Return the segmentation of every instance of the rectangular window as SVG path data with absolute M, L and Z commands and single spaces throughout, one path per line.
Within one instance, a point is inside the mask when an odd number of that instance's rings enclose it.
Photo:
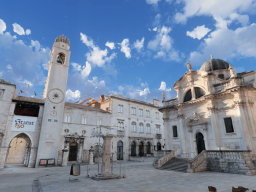
M 87 118 L 86 117 L 82 117 L 82 124 L 87 124 Z
M 159 114 L 160 113 L 156 112 L 156 119 L 159 119 Z
M 59 121 L 55 119 L 54 122 L 55 122 Z
M 156 130 L 157 134 L 160 134 L 160 125 L 156 125 Z
M 148 117 L 149 119 L 150 115 L 150 111 L 148 110 L 146 110 L 146 117 Z
M 70 123 L 70 115 L 66 115 L 65 117 L 65 121 L 64 122 Z
M 131 113 L 132 115 L 136 115 L 136 108 L 134 107 L 131 108 Z
M 143 109 L 139 109 L 139 116 L 143 116 Z
M 147 126 L 147 133 L 151 133 L 150 125 L 148 123 Z
M 118 130 L 123 131 L 124 129 L 124 122 L 122 121 L 118 121 Z
M 173 137 L 178 137 L 177 128 L 177 126 L 173 126 Z
M 97 120 L 97 125 L 102 125 L 102 120 L 100 119 Z
M 233 125 L 231 117 L 227 117 L 229 118 L 224 118 L 225 125 L 226 129 L 226 133 L 233 133 L 234 132 Z
M 118 113 L 123 113 L 123 105 L 118 105 Z

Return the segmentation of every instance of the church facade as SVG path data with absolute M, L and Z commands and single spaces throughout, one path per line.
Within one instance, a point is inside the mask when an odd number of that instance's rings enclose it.
M 162 114 L 157 110 L 160 108 L 156 99 L 154 104 L 152 104 L 119 96 L 110 95 L 107 100 L 101 100 L 92 105 L 85 105 L 65 102 L 65 96 L 68 77 L 70 50 L 70 44 L 69 39 L 63 36 L 58 36 L 53 44 L 48 72 L 48 76 L 46 80 L 44 93 L 42 98 L 25 97 L 17 95 L 16 86 L 0 78 L 0 168 L 4 167 L 8 164 L 23 164 L 28 167 L 36 167 L 48 165 L 60 165 L 65 166 L 69 162 L 87 163 L 90 161 L 98 161 L 98 155 L 101 160 L 102 150 L 98 153 L 98 148 L 101 148 L 103 140 L 93 136 L 94 131 L 101 127 L 114 127 L 111 130 L 102 128 L 103 134 L 108 132 L 115 135 L 112 144 L 111 151 L 114 160 L 130 159 L 130 156 L 154 156 L 155 151 L 164 149 L 164 140 L 161 135 L 163 132 L 163 123 Z M 137 111 L 131 116 L 131 110 L 135 107 Z
M 254 157 L 256 153 L 256 110 L 255 106 L 256 92 L 256 73 L 251 71 L 240 73 L 236 73 L 232 65 L 225 61 L 220 59 L 216 59 L 212 58 L 201 66 L 200 70 L 192 71 L 191 63 L 187 63 L 189 71 L 184 74 L 174 85 L 174 89 L 177 93 L 177 97 L 170 100 L 165 100 L 165 96 L 163 93 L 163 107 L 158 110 L 163 112 L 164 126 L 164 132 L 167 149 L 176 150 L 178 155 L 182 157 L 194 158 L 204 150 L 251 150 Z

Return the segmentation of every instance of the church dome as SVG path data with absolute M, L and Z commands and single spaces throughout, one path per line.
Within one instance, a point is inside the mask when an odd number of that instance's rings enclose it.
M 70 40 L 66 37 L 62 35 L 60 36 L 58 36 L 55 40 L 55 42 L 63 42 L 69 45 L 70 47 Z
M 200 69 L 201 71 L 205 71 L 208 72 L 217 70 L 228 69 L 231 65 L 227 62 L 221 59 L 212 59 L 208 61 L 203 64 Z

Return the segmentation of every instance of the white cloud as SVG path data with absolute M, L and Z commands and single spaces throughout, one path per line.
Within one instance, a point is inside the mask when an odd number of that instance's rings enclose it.
M 114 42 L 106 42 L 106 44 L 104 44 L 112 50 L 115 49 L 115 45 Z
M 15 23 L 11 25 L 13 25 L 13 31 L 19 35 L 25 35 L 25 31 L 24 30 L 19 24 Z
M 109 63 L 116 57 L 116 53 L 112 53 L 109 57 L 107 57 L 108 53 L 107 49 L 103 50 L 102 50 L 97 46 L 94 43 L 92 39 L 88 38 L 85 34 L 81 33 L 80 32 L 81 40 L 81 41 L 87 45 L 91 51 L 86 53 L 87 60 L 92 64 L 97 65 L 99 67 L 105 66 L 104 65 L 105 63 Z
M 131 52 L 130 54 L 131 50 L 129 46 L 129 39 L 125 39 L 121 42 L 120 46 L 121 44 L 121 50 L 124 54 L 125 52 L 125 57 L 127 58 L 131 58 Z
M 196 65 L 202 65 L 202 63 L 208 60 L 211 54 L 216 58 L 226 59 L 235 57 L 239 56 L 252 57 L 256 57 L 256 38 L 255 34 L 256 28 L 256 24 L 255 24 L 235 29 L 237 30 L 232 30 L 227 27 L 227 22 L 224 20 L 217 20 L 216 25 L 217 29 L 209 34 L 207 39 L 205 37 L 204 42 L 199 45 L 199 50 L 190 53 L 190 57 L 189 59 L 193 66 L 193 62 Z
M 168 91 L 171 91 L 171 88 L 168 89 L 166 86 L 166 83 L 163 81 L 161 81 L 161 84 L 159 89 L 158 90 L 170 92 Z
M 50 56 L 51 50 L 47 48 L 34 49 L 32 45 L 26 45 L 23 41 L 18 38 L 14 38 L 9 32 L 5 32 L 4 34 L 0 34 L 0 52 L 1 58 L 0 67 L 3 73 L 3 77 L 8 81 L 11 81 L 12 83 L 17 85 L 17 90 L 19 90 L 23 84 L 22 82 L 26 80 L 33 82 L 34 85 L 40 85 L 40 89 L 46 78 L 43 72 L 43 67 L 42 65 L 46 63 L 50 60 Z M 6 68 L 7 64 L 8 65 L 12 66 L 12 70 Z M 39 41 L 37 45 L 40 45 Z M 36 42 L 38 41 L 33 41 Z
M 157 31 L 157 27 L 156 27 L 152 29 L 154 30 L 152 31 Z
M 12 70 L 12 67 L 9 63 L 7 66 L 7 69 Z
M 152 29 L 148 28 L 149 31 L 152 31 L 150 30 Z
M 161 14 L 158 13 L 155 17 L 152 23 L 153 26 L 159 26 L 161 22 L 161 18 L 162 18 Z M 154 29 L 153 28 L 153 30 L 154 30 Z
M 140 50 L 143 49 L 144 43 L 145 38 L 144 37 L 140 40 L 142 41 L 136 40 L 134 43 L 134 48 L 136 48 L 138 52 L 142 51 Z
M 3 33 L 6 29 L 6 25 L 4 21 L 1 19 L 0 20 L 0 34 L 4 34 Z
M 146 3 L 149 4 L 157 5 L 159 1 L 162 1 L 160 0 L 146 0 Z
M 124 89 L 124 87 L 122 86 L 118 86 L 119 93 L 120 91 L 122 93 Z
M 239 13 L 243 13 L 244 12 L 249 11 L 256 7 L 256 2 L 253 0 L 234 0 L 230 1 L 216 0 L 206 0 L 208 1 L 202 0 L 179 0 L 178 3 L 184 3 L 185 5 L 181 14 L 181 12 L 176 13 L 175 18 L 175 20 L 179 23 L 184 23 L 189 17 L 205 15 L 207 16 L 212 15 L 210 16 L 220 17 L 224 19 L 228 17 L 232 17 L 232 15 L 231 14 L 239 12 Z M 240 21 L 244 23 L 246 22 L 246 18 L 245 17 L 241 18 L 240 16 Z
M 39 42 L 37 41 L 35 41 L 31 40 L 31 46 L 34 47 L 35 47 L 35 51 L 38 52 L 39 51 L 41 46 Z M 43 52 L 45 51 L 43 50 L 42 50 Z
M 81 92 L 78 90 L 77 90 L 73 92 L 69 89 L 66 91 L 66 98 L 64 98 L 68 101 L 75 101 L 79 100 L 80 96 L 81 96 Z
M 145 88 L 144 90 L 140 90 L 139 92 L 140 96 L 146 96 L 149 92 L 150 94 L 149 88 Z
M 177 51 L 172 47 L 173 41 L 169 34 L 171 30 L 172 29 L 164 26 L 160 29 L 158 29 L 157 33 L 154 39 L 150 41 L 149 42 L 147 48 L 154 51 L 157 51 L 157 54 L 153 57 L 158 58 L 162 58 L 168 60 L 172 60 L 179 61 L 179 55 Z
M 189 36 L 193 38 L 193 39 L 197 38 L 199 40 L 205 36 L 210 30 L 211 32 L 211 29 L 205 27 L 205 25 L 201 25 L 203 26 L 197 26 L 196 29 L 195 27 L 193 31 L 187 31 L 187 36 Z
M 72 65 L 73 69 L 75 72 L 79 72 L 79 75 L 80 73 L 82 79 L 84 79 L 89 76 L 89 75 L 91 71 L 91 66 L 89 62 L 87 60 L 86 62 L 86 66 L 83 66 L 83 67 L 80 65 L 76 63 L 71 62 L 73 63 L 70 64 Z
M 31 30 L 29 29 L 27 29 L 25 33 L 27 34 L 25 35 L 30 35 L 31 34 Z

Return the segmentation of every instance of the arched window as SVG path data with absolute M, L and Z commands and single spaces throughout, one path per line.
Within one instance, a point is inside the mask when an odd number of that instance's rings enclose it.
M 146 125 L 147 129 L 147 133 L 151 133 L 151 131 L 150 124 L 148 124 Z
M 161 150 L 161 143 L 159 141 L 157 144 L 157 149 L 158 151 Z
M 196 99 L 201 97 L 206 94 L 205 93 L 205 92 L 202 88 L 196 87 L 194 88 L 195 90 Z
M 141 123 L 139 124 L 140 130 L 138 131 L 143 132 L 144 132 L 144 128 L 143 123 Z
M 136 143 L 133 141 L 131 144 L 131 156 L 136 156 Z
M 151 145 L 149 141 L 147 144 L 147 154 L 151 154 Z
M 65 60 L 65 57 L 64 53 L 58 53 L 57 58 L 57 63 L 62 64 L 64 64 Z
M 190 101 L 192 98 L 192 93 L 190 88 L 186 93 L 184 98 L 184 102 Z
M 132 132 L 136 132 L 136 122 L 132 122 Z

